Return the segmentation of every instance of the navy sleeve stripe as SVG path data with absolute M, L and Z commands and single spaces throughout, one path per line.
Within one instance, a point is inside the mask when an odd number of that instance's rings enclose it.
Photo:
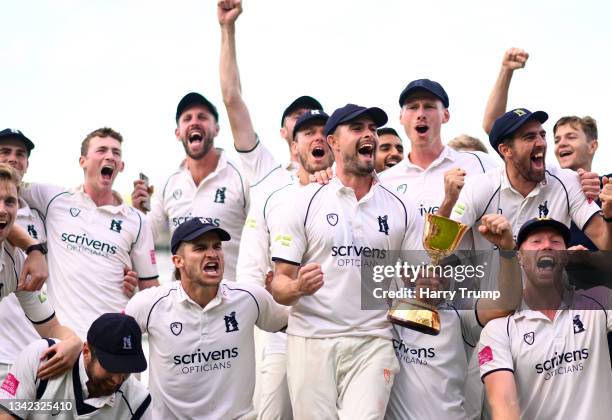
M 485 327 L 480 320 L 478 314 L 478 309 L 477 311 L 478 305 L 478 301 L 479 303 L 480 298 L 478 298 L 475 303 L 474 307 L 475 317 L 478 324 L 481 328 L 483 328 Z
M 495 196 L 499 193 L 500 193 L 501 185 L 500 183 L 500 185 L 495 191 L 489 200 L 487 204 L 484 209 L 483 213 L 476 219 L 476 222 L 480 221 L 483 216 L 487 213 L 487 209 L 488 209 Z
M 555 179 L 560 183 L 564 190 L 566 198 L 567 206 L 567 210 L 569 216 L 570 214 L 570 204 L 569 195 L 565 185 L 564 184 L 558 177 L 552 174 L 547 170 L 546 169 L 546 173 Z
M 499 368 L 490 371 L 481 376 L 481 381 L 484 382 L 484 378 L 489 375 L 496 372 L 503 371 L 508 371 L 514 374 L 514 370 L 509 368 Z
M 254 301 L 257 308 L 257 312 L 258 314 L 255 323 L 257 323 L 260 315 L 260 308 L 257 300 L 251 292 L 247 290 L 240 288 L 232 288 L 225 284 L 224 286 L 228 289 L 234 291 L 241 291 L 249 294 Z
M 508 315 L 507 318 L 507 324 L 506 329 L 508 337 L 510 337 L 509 328 L 510 321 L 511 315 Z
M 258 146 L 260 143 L 260 141 L 257 135 L 256 136 L 256 142 L 254 146 L 250 149 L 246 150 L 241 150 L 235 147 L 233 148 L 239 153 L 250 153 L 254 151 Z
M 145 331 L 150 332 L 148 331 L 148 327 L 150 320 L 150 319 L 152 312 L 157 304 L 162 300 L 165 298 L 167 298 L 173 291 L 177 291 L 177 289 L 175 288 L 173 288 L 169 290 L 167 294 L 159 298 L 151 307 L 148 314 L 147 319 L 145 330 Z
M 306 214 L 304 220 L 304 227 L 306 227 L 307 220 L 310 208 L 313 201 L 315 197 L 326 185 L 322 185 L 312 196 L 307 207 Z
M 43 324 L 51 320 L 55 317 L 55 312 L 53 312 L 49 317 L 43 320 L 39 321 L 34 321 L 28 318 L 32 324 L 39 325 Z
M 241 174 L 239 170 L 229 161 L 227 161 L 228 165 L 234 169 L 240 179 L 240 183 L 242 192 L 243 200 L 243 208 L 246 208 L 246 194 L 245 192 L 243 179 Z
M 296 262 L 277 257 L 272 257 L 272 261 L 274 262 L 278 262 L 285 263 L 299 267 L 302 264 L 297 262 Z
M 139 277 L 138 280 L 141 281 L 147 281 L 154 280 L 158 279 L 159 276 L 154 276 L 150 277 Z
M 407 218 L 408 220 L 407 211 L 407 210 L 404 203 L 403 202 L 399 197 L 392 192 L 386 188 L 381 184 L 380 185 L 380 186 L 382 189 L 386 191 L 398 200 L 402 206 L 404 210 L 405 216 L 405 229 L 408 229 Z
M 464 151 L 460 153 L 464 153 L 469 154 L 475 157 L 478 161 L 482 169 L 482 172 L 485 173 L 486 171 L 482 162 L 481 158 L 475 153 L 468 151 Z

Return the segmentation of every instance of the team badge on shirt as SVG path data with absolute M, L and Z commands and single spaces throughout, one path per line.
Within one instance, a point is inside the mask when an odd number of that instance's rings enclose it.
M 385 233 L 385 235 L 389 235 L 388 217 L 389 216 L 386 215 L 382 216 L 378 216 L 379 232 Z
M 391 373 L 390 369 L 386 368 L 384 368 L 383 372 L 384 378 L 387 384 L 391 383 L 390 382 L 391 377 Z
M 492 350 L 490 346 L 484 346 L 486 347 L 482 348 L 478 354 L 479 366 L 481 366 L 489 362 L 493 361 L 493 355 Z
M 70 208 L 70 213 L 72 217 L 77 217 L 80 213 L 81 210 L 77 208 Z
M 226 329 L 226 333 L 237 331 L 239 330 L 238 327 L 238 323 L 236 319 L 236 312 L 234 311 L 228 315 L 224 316 L 225 325 Z
M 545 201 L 545 202 L 538 206 L 539 216 L 539 218 L 547 218 L 549 213 L 549 210 L 547 206 L 547 201 Z
M 172 194 L 172 195 L 175 200 L 179 200 L 181 198 L 182 194 L 182 190 L 179 188 L 180 189 L 176 189 Z
M 118 220 L 112 219 L 111 221 L 110 230 L 115 232 L 120 233 L 122 229 L 122 224 L 123 220 Z
M 534 332 L 531 332 L 529 333 L 524 334 L 524 340 L 528 345 L 532 345 L 534 342 L 534 337 L 535 339 Z
M 334 213 L 329 213 L 331 214 L 327 214 L 327 222 L 332 226 L 336 226 L 336 225 L 338 222 L 338 215 Z
M 172 322 L 170 325 L 170 329 L 172 333 L 176 336 L 178 336 L 182 331 L 182 323 L 180 322 Z
M 13 374 L 9 373 L 0 387 L 0 389 L 1 389 L 6 392 L 10 395 L 14 397 L 16 395 L 18 387 L 20 382 L 19 381 Z
M 225 203 L 225 197 L 226 187 L 223 187 L 216 190 L 214 201 L 216 203 Z
M 407 184 L 402 184 L 397 187 L 397 191 L 403 194 L 404 193 L 406 192 L 407 188 Z
M 578 314 L 579 315 L 575 315 L 573 319 L 573 328 L 574 334 L 576 334 L 584 332 L 585 330 L 584 326 L 581 320 L 580 319 L 580 315 Z
M 27 231 L 30 237 L 31 237 L 34 239 L 38 239 L 38 234 L 36 230 L 34 225 L 30 224 L 28 224 L 27 227 Z

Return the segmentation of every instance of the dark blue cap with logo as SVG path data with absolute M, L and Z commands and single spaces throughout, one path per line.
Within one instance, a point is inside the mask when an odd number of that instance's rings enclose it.
M 434 95 L 440 99 L 445 108 L 449 108 L 449 98 L 447 94 L 443 88 L 440 84 L 434 81 L 427 79 L 418 79 L 409 83 L 406 87 L 401 93 L 399 99 L 399 103 L 402 107 L 409 96 L 417 91 L 422 90 L 426 91 Z
M 198 217 L 194 217 L 183 223 L 174 231 L 171 240 L 171 251 L 173 255 L 176 253 L 181 243 L 185 241 L 190 241 L 195 239 L 210 231 L 214 231 L 218 233 L 221 241 L 229 241 L 231 237 L 228 232 L 221 228 L 205 221 L 205 219 Z
M 365 114 L 371 118 L 377 127 L 384 126 L 388 120 L 387 114 L 381 109 L 377 107 L 365 108 L 367 107 L 360 106 L 353 104 L 348 104 L 343 107 L 336 109 L 329 118 L 325 126 L 325 136 L 329 135 L 340 125 L 352 121 Z
M 322 124 L 324 124 L 328 121 L 329 117 L 323 110 L 310 110 L 301 115 L 296 122 L 294 129 L 294 139 L 299 130 L 307 124 L 312 122 L 317 121 Z
M 29 139 L 19 130 L 15 129 L 8 128 L 0 131 L 0 139 L 14 139 L 23 142 L 28 152 L 29 152 L 35 147 L 33 142 Z
M 105 313 L 95 320 L 90 327 L 87 334 L 88 346 L 93 347 L 97 358 L 104 369 L 112 373 L 134 373 L 146 370 L 147 362 L 142 349 L 141 330 L 135 319 L 131 316 L 120 313 Z
M 282 115 L 281 122 L 281 128 L 284 124 L 284 120 L 286 116 L 299 109 L 318 110 L 322 110 L 323 108 L 321 104 L 314 98 L 310 96 L 300 96 L 287 106 Z
M 571 234 L 569 228 L 564 224 L 551 218 L 535 218 L 529 220 L 522 225 L 518 233 L 516 242 L 518 248 L 522 244 L 533 231 L 545 227 L 549 227 L 559 232 L 562 236 L 567 247 L 569 245 Z
M 178 123 L 180 117 L 183 112 L 189 108 L 194 105 L 202 105 L 207 108 L 214 117 L 217 122 L 219 117 L 218 112 L 215 106 L 207 99 L 202 95 L 198 93 L 194 92 L 190 92 L 183 97 L 180 101 L 177 107 L 176 114 L 176 122 Z
M 489 135 L 489 140 L 493 149 L 497 151 L 499 144 L 501 144 L 504 139 L 511 136 L 530 119 L 534 119 L 543 124 L 548 118 L 548 113 L 541 111 L 532 112 L 524 108 L 517 108 L 507 112 L 500 117 L 496 119 Z

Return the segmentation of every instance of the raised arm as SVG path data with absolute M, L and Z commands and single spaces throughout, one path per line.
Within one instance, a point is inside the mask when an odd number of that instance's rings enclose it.
M 235 149 L 239 151 L 249 151 L 255 147 L 257 140 L 248 109 L 242 97 L 240 79 L 236 54 L 235 29 L 235 23 L 242 10 L 241 0 L 219 0 L 217 6 L 218 20 L 221 27 L 220 81 L 222 94 L 233 136 Z
M 505 52 L 500 71 L 486 105 L 483 122 L 483 129 L 488 135 L 496 119 L 505 113 L 507 105 L 509 88 L 514 71 L 524 67 L 530 55 L 523 50 L 518 48 L 510 48 Z

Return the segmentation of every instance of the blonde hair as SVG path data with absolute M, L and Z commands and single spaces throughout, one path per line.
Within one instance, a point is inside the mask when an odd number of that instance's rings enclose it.
M 486 147 L 478 138 L 463 134 L 456 137 L 449 141 L 447 145 L 453 149 L 459 151 L 477 151 L 489 153 Z
M 14 169 L 10 165 L 1 163 L 0 166 L 0 181 L 11 183 L 18 187 L 20 183 L 19 177 Z

